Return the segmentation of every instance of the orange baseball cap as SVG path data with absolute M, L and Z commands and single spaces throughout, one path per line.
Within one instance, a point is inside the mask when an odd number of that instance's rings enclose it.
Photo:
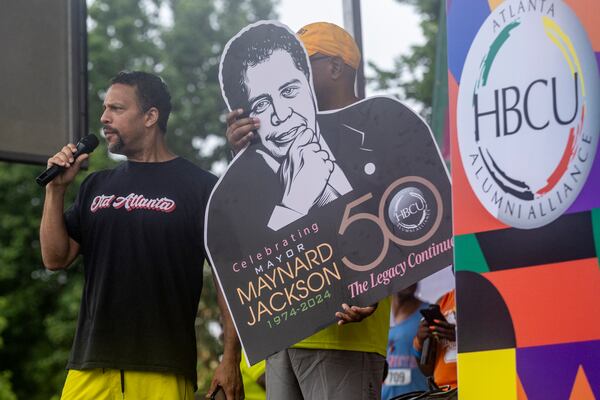
M 348 65 L 357 70 L 361 57 L 360 52 L 356 43 L 350 34 L 342 28 L 334 24 L 326 22 L 317 22 L 306 25 L 297 32 L 298 37 L 303 43 L 309 56 L 311 56 L 317 53 L 335 57 L 339 57 Z

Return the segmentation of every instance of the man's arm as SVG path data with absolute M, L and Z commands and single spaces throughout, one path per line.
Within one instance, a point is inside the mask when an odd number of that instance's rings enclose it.
M 47 187 L 43 211 L 40 228 L 40 239 L 42 258 L 45 267 L 50 270 L 59 270 L 68 267 L 76 257 L 79 251 L 79 244 L 68 236 L 63 216 L 64 199 L 65 191 L 58 188 Z
M 40 242 L 43 262 L 47 269 L 54 270 L 64 269 L 70 265 L 79 252 L 79 244 L 69 237 L 63 218 L 64 198 L 68 185 L 73 181 L 83 161 L 88 158 L 88 154 L 83 154 L 74 161 L 73 154 L 77 149 L 74 144 L 69 144 L 48 160 L 48 166 L 57 165 L 64 167 L 65 171 L 46 186 L 46 194 L 40 228 Z
M 217 300 L 221 315 L 223 328 L 223 339 L 224 351 L 221 361 L 214 374 L 209 390 L 209 394 L 212 394 L 216 389 L 218 385 L 222 387 L 228 400 L 240 400 L 244 398 L 244 392 L 241 374 L 239 366 L 241 358 L 241 348 L 233 322 L 213 270 L 213 280 L 217 293 Z

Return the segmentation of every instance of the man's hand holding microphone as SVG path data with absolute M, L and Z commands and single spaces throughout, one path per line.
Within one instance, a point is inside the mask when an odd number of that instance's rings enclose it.
M 73 180 L 80 169 L 83 162 L 88 158 L 90 153 L 98 146 L 98 138 L 94 135 L 90 134 L 83 138 L 76 144 L 68 144 L 52 157 L 48 161 L 46 170 L 36 178 L 36 182 L 41 186 L 45 186 L 51 182 L 53 186 L 68 186 Z

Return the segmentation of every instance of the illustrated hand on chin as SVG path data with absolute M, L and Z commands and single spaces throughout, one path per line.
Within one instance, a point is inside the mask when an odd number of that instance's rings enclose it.
M 279 173 L 284 189 L 284 193 L 280 204 L 305 216 L 322 194 L 333 171 L 334 167 L 328 152 L 324 151 L 316 140 L 314 131 L 306 127 L 303 132 L 298 135 L 290 147 L 288 154 L 281 165 Z

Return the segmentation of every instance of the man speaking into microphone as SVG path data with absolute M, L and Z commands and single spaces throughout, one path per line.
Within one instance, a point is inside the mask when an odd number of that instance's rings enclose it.
M 59 166 L 65 170 L 47 184 L 40 234 L 42 256 L 45 267 L 54 270 L 67 268 L 80 253 L 83 257 L 85 280 L 76 334 L 67 366 L 69 371 L 61 399 L 112 399 L 117 393 L 125 398 L 164 399 L 192 399 L 196 386 L 196 346 L 194 324 L 202 286 L 202 270 L 205 258 L 203 243 L 205 205 L 217 178 L 170 151 L 165 140 L 171 106 L 169 90 L 160 77 L 142 72 L 122 72 L 113 78 L 104 100 L 101 120 L 109 152 L 126 156 L 127 160 L 113 169 L 92 173 L 83 182 L 74 203 L 63 214 L 65 193 L 88 154 L 74 157 L 77 147 L 70 143 L 48 160 L 48 167 Z M 217 296 L 224 324 L 224 355 L 213 379 L 213 386 L 220 385 L 229 399 L 242 399 L 243 392 L 239 370 L 239 343 L 221 292 Z

